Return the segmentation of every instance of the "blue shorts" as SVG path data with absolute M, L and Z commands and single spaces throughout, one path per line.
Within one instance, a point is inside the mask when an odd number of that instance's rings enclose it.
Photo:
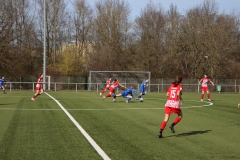
M 127 94 L 124 92 L 120 93 L 122 94 L 122 97 L 127 98 L 128 94 Z
M 145 93 L 145 88 L 140 88 L 139 92 L 140 90 L 140 93 Z

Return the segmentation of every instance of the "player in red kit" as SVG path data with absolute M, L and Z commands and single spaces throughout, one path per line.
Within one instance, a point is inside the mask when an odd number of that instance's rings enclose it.
M 159 138 L 163 138 L 162 133 L 168 121 L 171 114 L 174 113 L 178 115 L 178 116 L 169 127 L 170 128 L 172 133 L 175 133 L 174 127 L 182 118 L 182 112 L 180 108 L 180 104 L 183 104 L 183 100 L 181 96 L 182 96 L 182 87 L 180 84 L 182 80 L 182 75 L 181 77 L 180 75 L 176 77 L 174 81 L 170 86 L 168 89 L 167 94 L 168 99 L 165 105 L 165 117 L 163 121 L 160 126 L 160 130 L 158 136 Z
M 41 73 L 40 72 L 39 76 L 36 86 L 36 93 L 32 96 L 31 100 L 33 100 L 34 101 L 37 96 L 43 93 L 44 93 L 44 91 L 42 87 L 43 79 L 43 74 Z
M 105 89 L 100 92 L 100 97 L 105 91 L 109 90 L 109 88 L 111 84 L 111 78 L 109 78 L 106 82 L 106 84 Z
M 105 96 L 103 96 L 102 100 L 104 100 L 104 99 L 112 96 L 112 94 L 115 94 L 115 88 L 117 88 L 119 86 L 125 89 L 127 89 L 125 86 L 121 85 L 119 81 L 116 79 L 112 82 L 114 83 L 110 86 L 109 91 L 110 89 L 109 93 Z M 114 97 L 113 101 L 116 101 L 116 97 Z
M 202 102 L 204 97 L 204 92 L 207 92 L 208 101 L 212 101 L 210 99 L 210 95 L 208 87 L 208 83 L 207 85 L 208 82 L 212 83 L 213 87 L 214 85 L 214 83 L 206 76 L 208 75 L 204 75 L 204 77 L 199 81 L 199 85 L 202 85 L 202 89 L 201 100 Z

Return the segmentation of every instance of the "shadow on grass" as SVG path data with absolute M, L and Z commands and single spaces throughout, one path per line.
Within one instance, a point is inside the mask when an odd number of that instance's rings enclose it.
M 0 106 L 2 105 L 6 106 L 4 105 L 13 105 L 18 103 L 1 103 Z
M 168 136 L 165 137 L 174 137 L 172 136 L 176 137 L 179 137 L 188 136 L 200 134 L 204 134 L 209 132 L 213 130 L 206 130 L 204 131 L 192 131 L 184 133 L 174 135 Z
M 111 101 L 108 102 L 115 103 L 126 103 L 126 100 L 116 100 L 115 102 Z M 128 103 L 141 103 L 143 102 L 136 101 L 132 101 L 132 100 Z M 105 100 L 104 99 L 104 101 L 105 101 Z M 107 101 L 108 101 L 108 100 L 107 99 Z

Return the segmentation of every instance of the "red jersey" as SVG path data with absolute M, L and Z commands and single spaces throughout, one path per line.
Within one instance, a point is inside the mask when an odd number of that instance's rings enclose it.
M 43 79 L 44 78 L 40 76 L 38 79 L 36 87 L 41 87 Z
M 182 87 L 179 83 L 176 87 L 172 84 L 168 89 L 168 99 L 165 105 L 165 107 L 180 108 L 179 105 L 179 97 L 178 92 L 179 94 L 182 90 Z
M 209 78 L 203 78 L 201 79 L 202 83 L 202 87 L 208 87 L 207 83 L 211 81 Z
M 109 87 L 114 89 L 120 85 L 121 84 L 117 81 L 117 82 L 114 83 Z
M 109 80 L 106 81 L 106 86 L 107 88 L 110 87 L 111 81 Z

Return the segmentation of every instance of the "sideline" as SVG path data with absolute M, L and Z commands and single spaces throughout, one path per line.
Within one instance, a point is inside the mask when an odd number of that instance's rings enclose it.
M 93 147 L 104 160 L 111 160 L 108 156 L 98 145 L 89 135 L 81 126 L 71 115 L 60 103 L 59 101 L 58 101 L 53 97 L 47 93 L 45 91 L 45 95 L 46 94 L 56 102 L 59 106 L 65 113 L 75 125 L 85 137 Z

